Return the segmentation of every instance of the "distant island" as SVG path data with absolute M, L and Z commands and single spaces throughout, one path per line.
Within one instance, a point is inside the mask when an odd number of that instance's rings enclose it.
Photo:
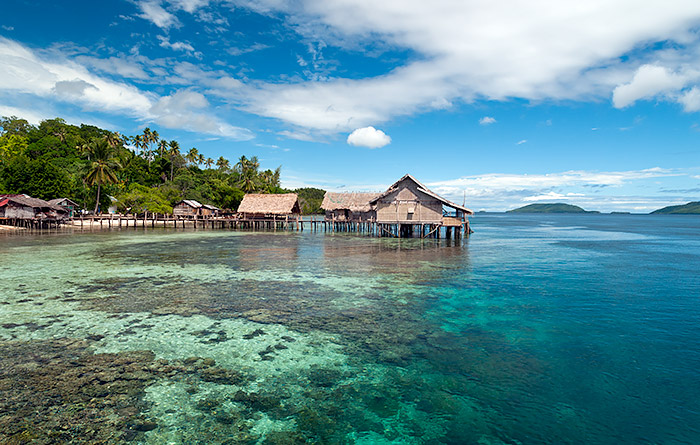
M 651 212 L 651 214 L 700 214 L 700 201 L 694 201 L 696 202 L 691 202 L 681 205 L 668 206 Z
M 578 206 L 562 203 L 543 203 L 541 204 L 532 204 L 508 211 L 505 213 L 600 213 L 595 211 L 587 211 Z

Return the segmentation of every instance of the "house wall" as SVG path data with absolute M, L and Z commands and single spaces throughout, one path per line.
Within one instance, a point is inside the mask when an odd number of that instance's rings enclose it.
M 186 204 L 182 203 L 173 208 L 173 214 L 176 216 L 193 216 L 198 214 L 197 211 L 198 209 L 193 208 Z
M 377 214 L 376 218 L 378 223 L 412 222 L 417 224 L 424 223 L 437 223 L 442 221 L 442 203 L 436 200 L 432 197 L 418 190 L 418 186 L 411 181 L 406 180 L 398 185 L 398 189 L 377 202 Z
M 26 219 L 32 219 L 36 216 L 33 208 L 29 207 L 9 205 L 5 209 L 5 218 Z
M 376 218 L 376 214 L 374 211 L 360 212 L 353 212 L 348 210 L 342 209 L 338 209 L 334 210 L 327 210 L 325 213 L 326 221 L 352 221 L 357 222 L 361 221 L 363 222 L 372 220 Z

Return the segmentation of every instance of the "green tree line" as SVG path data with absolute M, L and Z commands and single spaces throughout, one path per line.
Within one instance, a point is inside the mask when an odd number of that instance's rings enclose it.
M 96 212 L 105 211 L 111 204 L 114 196 L 121 211 L 170 213 L 174 204 L 183 199 L 192 199 L 222 208 L 236 210 L 245 193 L 285 193 L 280 184 L 280 168 L 273 170 L 261 170 L 257 157 L 241 156 L 235 164 L 222 156 L 215 160 L 204 156 L 194 147 L 184 151 L 178 141 L 161 138 L 157 131 L 145 128 L 141 134 L 126 136 L 90 125 L 70 125 L 60 118 L 45 120 L 36 126 L 14 116 L 0 118 L 0 193 L 22 193 L 42 199 L 70 198 L 86 209 Z

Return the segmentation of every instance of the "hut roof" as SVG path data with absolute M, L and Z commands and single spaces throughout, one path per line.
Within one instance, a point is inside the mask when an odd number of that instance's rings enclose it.
M 190 207 L 195 208 L 201 208 L 202 206 L 202 204 L 195 200 L 182 200 L 175 204 L 178 205 L 184 203 Z
M 326 192 L 321 207 L 322 209 L 331 211 L 341 209 L 347 209 L 354 212 L 366 212 L 372 209 L 370 202 L 372 200 L 380 195 L 380 193 L 368 193 L 346 192 L 341 193 L 331 192 Z
M 47 201 L 40 199 L 31 197 L 28 195 L 16 194 L 18 195 L 0 195 L 0 206 L 4 206 L 11 202 L 22 206 L 34 208 L 48 209 L 63 213 L 67 213 L 65 209 L 57 205 L 54 205 Z
M 221 210 L 218 207 L 211 205 L 206 204 L 202 204 L 202 207 L 211 210 Z
M 251 213 L 266 214 L 283 215 L 295 213 L 300 213 L 300 209 L 297 194 L 291 193 L 286 194 L 246 194 L 243 199 L 238 209 L 238 213 Z
M 407 179 L 413 182 L 418 186 L 418 190 L 434 198 L 444 204 L 457 210 L 460 210 L 468 214 L 473 214 L 473 211 L 463 206 L 458 205 L 438 195 L 429 189 L 410 174 L 407 174 L 397 181 L 384 192 L 370 201 L 371 204 L 375 204 L 380 199 L 392 193 L 398 189 L 398 185 L 403 181 Z

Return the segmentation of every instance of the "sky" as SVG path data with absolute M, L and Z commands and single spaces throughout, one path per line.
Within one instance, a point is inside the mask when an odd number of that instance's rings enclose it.
M 4 0 L 0 22 L 0 115 L 22 117 L 33 123 L 58 116 L 73 124 L 87 123 L 134 136 L 147 127 L 215 159 L 257 155 L 263 168 L 282 167 L 282 186 L 289 188 L 310 186 L 337 191 L 381 191 L 408 172 L 445 197 L 475 210 L 501 211 L 537 202 L 567 202 L 589 210 L 643 212 L 700 199 L 700 2 L 696 0 L 501 0 L 497 2 L 466 0 L 137 0 L 86 1 Z

